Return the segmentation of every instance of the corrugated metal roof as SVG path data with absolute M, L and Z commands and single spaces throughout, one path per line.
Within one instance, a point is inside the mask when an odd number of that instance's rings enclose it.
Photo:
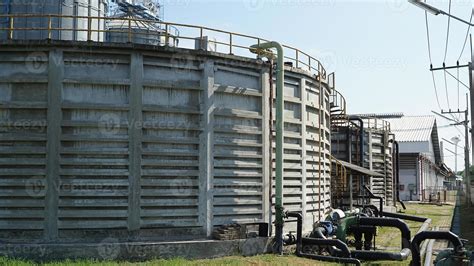
M 391 130 L 395 135 L 395 139 L 399 142 L 409 142 L 428 141 L 430 140 L 433 129 L 436 124 L 436 120 L 434 116 L 404 116 L 399 118 L 384 119 L 390 123 Z
M 384 119 L 395 118 L 399 118 L 404 116 L 404 113 L 400 112 L 396 113 L 375 113 L 357 114 L 353 114 L 349 115 L 349 117 L 353 117 L 368 118 L 377 118 Z
M 338 162 L 342 164 L 343 166 L 359 173 L 362 174 L 375 177 L 384 177 L 384 175 L 379 173 L 362 167 L 342 160 L 337 160 L 333 159 L 332 162 L 336 163 Z

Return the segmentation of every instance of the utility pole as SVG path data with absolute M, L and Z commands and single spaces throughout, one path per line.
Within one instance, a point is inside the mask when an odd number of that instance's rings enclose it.
M 471 110 L 470 114 L 471 118 L 471 121 L 474 121 L 474 108 L 472 108 L 474 105 L 474 79 L 473 81 L 474 75 L 474 56 L 472 48 L 472 35 L 470 35 L 471 62 L 465 65 L 459 65 L 458 61 L 456 66 L 446 66 L 443 62 L 443 67 L 435 68 L 431 65 L 430 68 L 431 71 L 436 71 L 440 70 L 445 71 L 449 69 L 457 68 L 461 68 L 468 67 L 469 76 L 470 104 L 468 100 L 466 103 L 466 118 L 464 122 L 466 126 L 465 136 L 467 144 L 469 143 L 468 138 L 470 132 L 471 138 L 474 142 L 474 130 L 469 130 L 468 124 L 466 124 L 468 120 L 467 118 L 469 106 L 470 106 L 471 106 Z M 466 189 L 468 205 L 469 207 L 471 204 L 471 197 L 470 193 L 471 187 L 471 178 L 469 174 L 469 169 L 470 168 L 466 167 L 465 172 L 465 177 Z M 467 152 L 467 156 L 465 155 L 465 165 L 469 165 L 469 147 L 468 145 L 465 148 L 465 153 Z M 463 113 L 458 110 L 457 112 L 441 112 L 444 113 Z M 472 149 L 472 157 L 474 160 L 474 149 Z
M 474 107 L 473 109 L 474 103 L 474 83 L 473 79 L 474 63 L 474 56 L 472 48 L 472 35 L 470 35 L 470 45 L 471 57 L 471 61 L 469 64 L 469 75 L 470 95 L 471 116 L 471 128 L 472 127 L 474 122 L 473 123 L 472 121 L 474 121 Z M 471 129 L 471 141 L 474 142 L 474 130 Z M 468 177 L 469 183 L 469 187 L 471 187 L 471 178 L 470 176 Z M 472 150 L 472 157 L 474 160 L 474 147 Z
M 444 140 L 448 143 L 451 144 L 455 147 L 455 151 L 454 152 L 446 148 L 446 150 L 452 153 L 455 157 L 455 172 L 457 175 L 458 169 L 457 156 L 459 155 L 458 152 L 458 143 L 462 140 L 457 136 L 451 138 L 451 141 L 444 138 L 442 139 Z
M 460 137 L 455 136 L 457 137 L 453 137 L 452 139 L 455 144 L 455 171 L 457 175 L 458 169 L 458 163 L 457 159 L 458 153 L 458 143 L 462 140 L 458 138 Z
M 462 66 L 459 65 L 459 62 L 457 62 L 457 66 L 448 67 L 447 68 L 443 62 L 443 67 L 435 68 L 431 65 L 430 68 L 431 71 L 437 70 L 441 70 L 445 71 L 448 69 L 455 68 L 468 67 L 469 73 L 470 84 L 469 88 L 470 92 L 471 114 L 471 121 L 474 121 L 474 111 L 472 107 L 474 106 L 474 83 L 473 79 L 474 63 L 474 57 L 472 47 L 472 37 L 470 34 L 470 44 L 471 58 L 471 62 L 466 65 Z M 421 0 L 409 0 L 409 2 L 426 11 L 434 15 L 445 15 L 472 27 L 474 26 L 474 24 L 451 14 L 451 12 L 446 12 L 442 10 L 432 6 Z M 470 178 L 467 174 L 468 183 L 469 191 L 471 186 Z M 474 142 L 474 130 L 471 130 L 471 138 Z M 467 128 L 466 133 L 466 138 L 468 138 L 469 131 Z M 472 149 L 472 155 L 474 160 L 474 149 Z M 468 109 L 468 104 L 465 108 Z M 469 149 L 469 147 L 466 148 Z
M 464 174 L 464 178 L 466 189 L 466 204 L 468 207 L 471 206 L 471 186 L 469 170 L 470 166 L 469 155 L 469 118 L 468 120 L 469 114 L 469 101 L 468 94 L 466 94 L 466 110 L 464 111 L 441 111 L 442 114 L 460 114 L 464 113 L 465 117 L 465 120 L 461 122 L 457 122 L 460 124 L 464 124 L 465 128 L 465 146 L 464 150 L 465 154 L 464 158 L 465 166 Z M 471 93 L 471 100 L 472 98 L 472 94 L 474 93 Z
M 459 65 L 458 61 L 456 66 L 446 66 L 443 62 L 443 67 L 435 68 L 432 67 L 434 66 L 430 66 L 430 70 L 432 71 L 436 71 L 440 70 L 445 71 L 449 69 L 463 68 L 467 67 L 469 71 L 470 89 L 469 87 L 470 93 L 470 104 L 469 106 L 469 102 L 466 103 L 466 110 L 467 108 L 468 110 L 470 105 L 471 107 L 471 111 L 470 113 L 471 121 L 474 121 L 474 108 L 472 108 L 473 105 L 474 107 L 474 85 L 473 76 L 474 66 L 473 61 L 474 63 L 474 57 L 471 51 L 471 62 L 465 65 Z M 471 140 L 474 140 L 474 131 L 472 130 L 470 131 L 471 135 Z M 472 157 L 474 160 L 474 149 L 472 149 Z M 468 137 L 469 135 L 469 130 L 466 132 Z M 453 113 L 463 113 L 458 111 Z M 472 46 L 472 37 L 471 39 L 471 48 Z M 471 50 L 472 52 L 472 47 Z

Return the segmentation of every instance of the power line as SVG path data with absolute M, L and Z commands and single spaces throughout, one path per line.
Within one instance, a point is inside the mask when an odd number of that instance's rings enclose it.
M 443 62 L 447 61 L 446 60 L 448 47 L 449 39 L 450 27 L 451 11 L 452 1 L 450 0 L 449 1 L 448 17 L 447 30 L 446 38 L 445 49 L 444 59 Z
M 465 38 L 461 51 L 457 60 L 457 64 L 459 65 L 459 61 L 461 58 L 464 52 L 468 38 L 470 30 L 471 25 L 469 24 L 467 29 Z M 459 101 L 459 90 L 460 84 L 462 84 L 467 88 L 470 90 L 470 88 L 460 81 L 459 76 L 459 68 L 457 68 L 457 77 L 455 78 L 457 81 L 457 95 L 458 99 L 457 103 L 458 105 L 458 109 L 460 108 Z M 471 15 L 469 21 L 471 24 L 473 16 L 474 12 L 474 9 L 471 10 Z M 454 77 L 451 73 L 447 72 L 450 75 L 454 78 Z
M 447 55 L 449 40 L 450 26 L 450 22 L 451 16 L 450 18 L 451 10 L 451 6 L 452 2 L 453 1 L 449 0 L 448 19 L 446 36 L 445 49 L 444 57 L 443 61 L 443 65 L 445 65 Z M 446 73 L 444 73 L 444 81 L 446 98 L 448 109 L 452 109 L 450 107 L 449 95 L 448 93 L 447 78 Z
M 466 85 L 466 84 L 459 80 L 459 78 L 455 77 L 453 74 L 446 70 L 444 71 L 451 76 L 451 77 L 457 81 L 458 81 L 458 83 L 463 85 L 463 86 L 469 90 L 470 89 L 469 86 Z
M 445 92 L 446 98 L 448 109 L 451 109 L 449 99 L 448 88 L 447 84 L 447 80 L 446 71 L 444 74 L 444 78 Z
M 427 40 L 428 52 L 430 63 L 431 68 L 432 66 L 432 62 L 431 47 L 429 30 L 428 19 L 427 11 L 425 11 L 425 20 L 426 30 Z M 440 110 L 442 109 L 440 103 L 437 90 L 435 78 L 433 71 L 432 73 L 432 78 L 435 94 L 438 107 Z
M 427 39 L 428 53 L 430 62 L 430 66 L 431 70 L 433 68 L 431 50 L 430 34 L 429 30 L 428 15 L 426 10 L 425 12 L 425 19 L 426 33 Z M 433 71 L 431 71 L 432 75 L 432 80 L 436 98 L 437 104 L 439 109 L 441 110 L 443 109 L 441 106 L 439 99 L 436 83 L 435 77 Z M 464 135 L 462 131 L 457 127 L 459 126 L 455 126 L 456 130 L 462 135 Z M 451 114 L 452 117 L 456 120 L 455 116 Z M 447 93 L 447 85 L 446 87 L 446 95 Z M 449 105 L 449 99 L 448 101 L 448 107 Z M 450 0 L 450 4 L 451 2 L 451 0 Z
M 462 49 L 457 61 L 459 62 L 460 58 L 461 58 L 464 52 L 465 48 L 468 38 L 470 30 L 471 25 L 469 24 L 467 30 L 466 35 Z M 474 13 L 474 8 L 471 12 L 471 14 L 469 22 L 470 23 L 472 22 L 473 15 Z

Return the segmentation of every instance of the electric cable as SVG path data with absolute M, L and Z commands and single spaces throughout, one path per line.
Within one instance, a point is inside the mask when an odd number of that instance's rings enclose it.
M 443 62 L 443 66 L 445 66 L 449 42 L 450 26 L 451 15 L 450 17 L 451 11 L 452 1 L 450 0 L 449 1 L 448 18 L 446 35 L 445 48 L 445 50 Z M 448 89 L 446 72 L 443 73 L 444 78 L 445 92 L 447 104 L 449 110 L 451 109 L 450 105 Z
M 458 63 L 461 58 L 464 52 L 466 44 L 468 39 L 471 26 L 472 25 L 469 24 L 467 30 L 466 35 L 463 46 L 457 61 L 458 61 Z M 474 13 L 474 9 L 472 9 L 470 18 L 469 22 L 470 24 L 472 22 L 473 15 Z
M 427 11 L 425 11 L 425 18 L 426 32 L 427 40 L 428 52 L 430 63 L 431 68 L 432 66 L 432 62 L 431 47 L 429 30 L 428 19 Z M 437 104 L 440 110 L 442 109 L 439 99 L 438 94 L 435 78 L 434 74 L 435 73 L 431 72 L 432 76 L 433 85 L 435 93 Z

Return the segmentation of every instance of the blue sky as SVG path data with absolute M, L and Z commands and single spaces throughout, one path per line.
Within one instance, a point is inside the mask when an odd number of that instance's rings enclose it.
M 281 42 L 298 48 L 321 60 L 329 72 L 336 71 L 338 90 L 347 98 L 349 113 L 378 113 L 403 112 L 407 115 L 430 115 L 432 110 L 438 110 L 429 65 L 424 11 L 410 4 L 405 0 L 374 0 L 370 1 L 326 0 L 200 0 L 165 0 L 165 21 L 200 25 L 257 36 Z M 441 66 L 444 58 L 446 38 L 447 17 L 428 14 L 433 62 L 434 66 Z M 451 24 L 446 62 L 447 66 L 455 64 L 460 54 L 467 28 L 467 26 L 451 19 Z M 469 20 L 472 8 L 472 0 L 452 0 L 451 13 Z M 458 108 L 458 95 L 457 82 L 448 76 L 448 91 L 449 105 L 453 110 Z M 442 108 L 448 109 L 443 72 L 438 72 L 436 77 L 439 99 Z M 460 133 L 455 128 L 439 128 L 440 136 L 448 139 Z M 427 0 L 430 4 L 448 12 L 449 0 Z M 465 109 L 465 94 L 469 91 L 460 85 L 460 108 Z M 459 63 L 468 63 L 469 57 L 469 42 Z M 445 152 L 445 160 L 454 170 L 454 159 L 452 154 Z M 463 82 L 468 83 L 467 69 L 460 69 L 460 78 Z M 450 123 L 442 118 L 437 118 L 438 126 Z M 458 157 L 459 169 L 462 169 L 462 158 Z M 451 72 L 456 75 L 456 69 Z

